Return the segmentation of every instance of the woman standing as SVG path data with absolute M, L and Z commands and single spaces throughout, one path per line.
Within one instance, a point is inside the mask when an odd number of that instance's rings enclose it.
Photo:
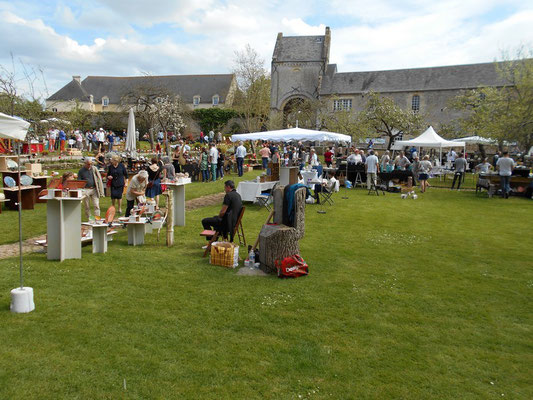
M 429 173 L 432 167 L 432 165 L 430 161 L 429 160 L 429 156 L 425 154 L 422 161 L 418 163 L 418 168 L 419 174 L 418 178 L 420 182 L 421 190 L 422 193 L 424 193 L 428 186 L 427 180 L 429 177 Z
M 208 155 L 207 151 L 205 147 L 202 147 L 200 157 L 200 169 L 202 174 L 202 178 L 203 182 L 207 182 L 209 181 L 208 160 Z
M 180 143 L 175 148 L 172 159 L 172 163 L 174 167 L 174 169 L 176 173 L 180 173 L 181 171 L 179 160 L 180 159 L 180 155 L 182 148 L 183 145 Z
M 224 176 L 224 166 L 225 156 L 221 148 L 219 146 L 218 151 L 217 170 L 217 178 L 218 178 L 222 179 Z
M 118 213 L 121 214 L 122 212 L 121 206 L 122 204 L 122 197 L 125 185 L 127 184 L 128 175 L 125 167 L 121 160 L 120 156 L 114 155 L 111 160 L 111 164 L 109 166 L 107 175 L 108 183 L 110 179 L 111 180 L 108 186 L 110 186 L 111 192 L 112 205 L 115 206 L 115 199 L 118 203 Z
M 162 192 L 161 187 L 161 179 L 162 167 L 158 161 L 155 157 L 151 159 L 151 165 L 147 168 L 148 176 L 148 182 L 146 190 L 146 197 L 149 198 L 155 199 L 156 207 L 158 207 L 159 200 L 159 196 Z

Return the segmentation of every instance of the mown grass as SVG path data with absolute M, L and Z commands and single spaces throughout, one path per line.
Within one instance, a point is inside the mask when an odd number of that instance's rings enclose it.
M 403 398 L 408 399 L 507 398 L 528 399 L 533 397 L 531 382 L 532 346 L 531 293 L 533 286 L 531 235 L 532 204 L 529 200 L 476 197 L 473 193 L 432 189 L 416 200 L 401 200 L 399 194 L 374 197 L 359 189 L 337 193 L 335 205 L 319 215 L 317 205 L 307 206 L 306 235 L 301 242 L 301 253 L 310 266 L 310 276 L 294 280 L 237 276 L 236 271 L 210 265 L 201 256 L 200 219 L 218 213 L 219 205 L 187 212 L 187 226 L 175 230 L 175 247 L 168 249 L 151 234 L 143 247 L 128 247 L 125 231 L 116 236 L 105 255 L 92 255 L 90 246 L 84 248 L 82 260 L 48 261 L 43 253 L 25 256 L 26 283 L 35 290 L 36 311 L 26 315 L 9 314 L 9 290 L 18 284 L 18 259 L 0 260 L 1 343 L 0 398 L 24 397 L 50 399 L 65 398 L 318 399 Z M 244 223 L 248 243 L 254 240 L 268 212 L 248 203 Z

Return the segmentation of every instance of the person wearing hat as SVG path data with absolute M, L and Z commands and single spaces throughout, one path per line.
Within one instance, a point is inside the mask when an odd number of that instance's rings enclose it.
M 159 196 L 162 192 L 161 187 L 161 181 L 162 167 L 158 161 L 154 156 L 151 160 L 151 163 L 147 170 L 148 176 L 148 181 L 146 189 L 146 197 L 154 199 L 158 208 Z
M 94 209 L 94 216 L 100 216 L 99 198 L 105 195 L 102 179 L 99 171 L 93 164 L 93 158 L 86 158 L 84 165 L 78 172 L 78 179 L 87 182 L 85 188 L 84 187 L 85 194 L 83 199 L 85 208 L 85 214 L 88 220 L 90 216 L 90 202 L 92 202 Z

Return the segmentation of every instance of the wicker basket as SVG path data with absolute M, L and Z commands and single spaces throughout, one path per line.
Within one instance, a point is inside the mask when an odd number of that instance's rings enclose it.
M 236 268 L 238 265 L 238 255 L 239 247 L 229 242 L 214 242 L 211 246 L 210 260 L 210 264 L 215 265 L 223 266 L 229 268 Z

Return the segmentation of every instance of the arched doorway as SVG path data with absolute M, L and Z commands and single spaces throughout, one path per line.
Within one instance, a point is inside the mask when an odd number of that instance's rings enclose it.
M 316 129 L 316 109 L 311 101 L 305 98 L 295 97 L 288 100 L 283 108 L 283 126 L 287 128 L 297 126 L 301 128 L 312 129 Z

